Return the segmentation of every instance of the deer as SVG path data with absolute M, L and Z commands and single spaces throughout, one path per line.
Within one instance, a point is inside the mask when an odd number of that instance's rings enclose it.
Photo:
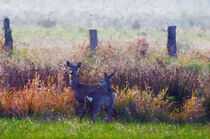
M 78 101 L 79 105 L 77 113 L 81 113 L 84 106 L 85 100 L 85 95 L 86 97 L 89 91 L 90 93 L 90 91 L 98 88 L 98 86 L 97 85 L 93 85 L 81 84 L 79 81 L 78 69 L 81 67 L 81 62 L 78 62 L 77 65 L 74 65 L 72 64 L 68 61 L 66 61 L 66 65 L 70 68 L 70 75 L 71 73 L 70 84 L 72 91 L 73 89 L 75 99 Z
M 116 111 L 114 108 L 115 91 L 112 89 L 110 80 L 115 73 L 115 70 L 112 74 L 108 75 L 107 74 L 105 71 L 104 75 L 104 79 L 101 80 L 100 84 L 101 88 L 98 88 L 90 91 L 86 97 L 85 99 L 86 101 L 86 107 L 83 111 L 81 116 L 80 117 L 80 121 L 91 109 L 92 111 L 92 113 L 91 118 L 94 123 L 97 115 L 102 107 L 104 108 L 105 118 L 105 122 L 110 122 L 111 118 L 113 113 L 116 113 Z M 117 119 L 116 116 L 115 118 Z
M 93 90 L 99 90 L 97 89 L 101 88 L 100 85 L 93 85 L 81 84 L 79 81 L 79 75 L 78 71 L 81 66 L 81 64 L 83 63 L 79 62 L 75 65 L 72 64 L 68 61 L 66 61 L 66 64 L 69 68 L 71 76 L 70 81 L 71 89 L 73 90 L 75 99 L 78 101 L 79 105 L 78 109 L 76 113 L 77 114 L 81 114 L 83 112 L 83 108 L 85 103 L 85 98 L 88 94 L 90 92 Z M 118 119 L 117 113 L 115 109 L 114 109 L 112 113 L 112 115 L 116 118 L 114 119 Z M 104 86 L 104 84 L 100 84 L 102 85 L 101 86 Z

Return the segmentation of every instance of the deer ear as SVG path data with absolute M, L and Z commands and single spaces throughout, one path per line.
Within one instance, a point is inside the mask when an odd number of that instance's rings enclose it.
M 104 72 L 104 77 L 107 78 L 108 78 L 108 76 L 106 72 Z
M 68 61 L 66 61 L 66 65 L 71 68 L 72 67 L 74 66 Z
M 81 63 L 80 61 L 77 65 L 77 68 L 80 68 L 81 67 Z
M 115 73 L 115 70 L 113 73 L 109 75 L 109 79 L 111 79 Z

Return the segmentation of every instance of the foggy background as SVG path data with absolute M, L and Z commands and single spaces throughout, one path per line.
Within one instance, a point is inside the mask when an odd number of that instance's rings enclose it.
M 189 28 L 210 29 L 210 0 L 119 0 L 53 0 L 0 0 L 0 16 L 1 22 L 4 17 L 9 17 L 14 25 L 38 25 L 46 27 L 52 27 L 58 25 L 68 25 L 72 27 L 79 28 L 104 28 L 104 29 L 112 27 L 118 29 L 138 29 L 144 27 L 150 27 L 165 28 L 169 25 L 176 25 L 183 28 Z

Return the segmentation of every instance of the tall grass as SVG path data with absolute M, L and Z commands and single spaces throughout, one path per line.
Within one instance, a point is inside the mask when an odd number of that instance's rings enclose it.
M 81 61 L 82 65 L 80 72 L 80 79 L 82 83 L 91 84 L 97 84 L 103 76 L 103 72 L 108 72 L 117 71 L 113 80 L 113 87 L 116 91 L 116 106 L 119 112 L 126 117 L 133 119 L 145 121 L 168 121 L 172 120 L 187 121 L 197 121 L 204 118 L 208 115 L 208 102 L 210 86 L 209 71 L 209 52 L 205 52 L 192 50 L 186 51 L 180 51 L 178 59 L 170 58 L 167 54 L 166 50 L 162 49 L 158 50 L 149 46 L 145 39 L 139 39 L 129 43 L 125 46 L 121 45 L 116 46 L 111 43 L 107 45 L 100 44 L 95 55 L 91 57 L 90 52 L 87 44 L 80 45 L 64 49 L 56 47 L 46 47 L 22 49 L 15 49 L 12 58 L 7 58 L 3 51 L 1 51 L 0 72 L 0 87 L 1 91 L 0 95 L 1 109 L 3 115 L 12 116 L 25 116 L 35 114 L 45 114 L 50 113 L 50 115 L 57 113 L 73 113 L 76 103 L 74 99 L 73 94 L 70 88 L 68 70 L 65 65 L 66 59 L 74 63 Z

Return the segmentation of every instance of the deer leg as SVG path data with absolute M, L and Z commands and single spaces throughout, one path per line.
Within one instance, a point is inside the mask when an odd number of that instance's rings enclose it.
M 76 115 L 80 115 L 82 113 L 84 105 L 84 102 L 80 102 L 79 105 L 78 109 L 77 107 Z
M 104 108 L 105 120 L 105 122 L 108 118 L 108 112 L 107 108 Z
M 95 122 L 95 119 L 100 109 L 100 106 L 95 106 L 94 108 L 93 106 L 92 116 L 93 117 L 91 117 L 93 122 Z
M 112 115 L 112 113 L 113 109 L 111 108 L 109 109 L 108 110 L 108 118 L 104 121 L 109 122 L 110 122 Z
M 82 120 L 82 119 L 91 109 L 90 103 L 89 105 L 88 103 L 85 109 L 84 109 L 80 117 L 80 120 Z
M 115 120 L 119 120 L 118 113 L 116 109 L 114 107 L 112 110 L 112 117 L 116 118 L 115 119 Z

